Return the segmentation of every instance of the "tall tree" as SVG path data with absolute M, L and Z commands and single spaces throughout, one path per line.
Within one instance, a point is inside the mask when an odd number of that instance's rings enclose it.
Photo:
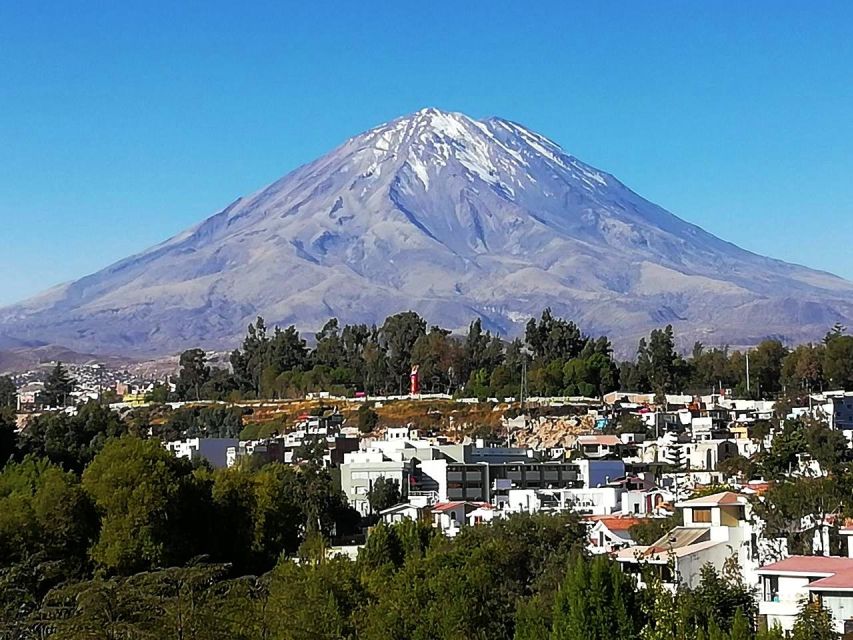
M 46 379 L 43 394 L 44 402 L 49 406 L 57 407 L 66 405 L 69 399 L 70 394 L 75 390 L 76 383 L 61 362 L 57 362 Z
M 191 470 L 187 461 L 177 459 L 156 440 L 145 440 L 127 436 L 109 441 L 83 473 L 83 487 L 92 498 L 101 516 L 101 533 L 90 555 L 98 565 L 108 571 L 126 574 L 182 562 L 204 550 L 203 541 L 195 538 L 196 533 L 182 528 L 187 522 L 187 516 L 196 513 L 198 507 L 189 500 L 190 493 L 184 491 L 184 484 L 192 481 Z
M 841 334 L 830 334 L 825 343 L 825 351 L 823 367 L 824 374 L 831 387 L 838 389 L 853 389 L 853 337 Z
M 17 390 L 15 384 L 9 376 L 0 376 L 0 409 L 7 408 L 14 408 L 17 404 Z
M 373 512 L 378 513 L 395 505 L 400 503 L 401 499 L 400 488 L 397 482 L 385 478 L 381 476 L 374 481 L 367 495 L 368 501 Z
M 791 640 L 838 640 L 839 636 L 835 631 L 832 614 L 817 601 L 805 601 L 802 605 L 795 622 L 790 636 Z
M 390 377 L 390 386 L 392 390 L 396 385 L 400 391 L 412 367 L 412 353 L 415 343 L 426 331 L 426 323 L 418 314 L 412 311 L 408 311 L 389 316 L 385 321 L 381 329 L 381 339 L 386 351 Z
M 207 363 L 206 353 L 201 349 L 195 348 L 184 351 L 180 356 L 180 370 L 176 386 L 178 395 L 183 400 L 201 400 L 201 389 L 210 380 L 211 370 Z

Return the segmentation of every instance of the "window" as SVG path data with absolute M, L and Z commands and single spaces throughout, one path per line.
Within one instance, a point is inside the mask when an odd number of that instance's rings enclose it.
M 764 583 L 765 588 L 764 591 L 764 600 L 770 602 L 779 602 L 779 576 L 766 576 Z
M 711 523 L 711 508 L 693 508 L 692 517 L 694 523 Z

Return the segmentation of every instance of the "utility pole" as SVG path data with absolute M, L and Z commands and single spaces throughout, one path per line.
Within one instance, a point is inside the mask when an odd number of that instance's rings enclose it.
M 746 384 L 748 395 L 751 391 L 750 386 L 750 379 L 749 356 L 749 351 L 746 351 Z

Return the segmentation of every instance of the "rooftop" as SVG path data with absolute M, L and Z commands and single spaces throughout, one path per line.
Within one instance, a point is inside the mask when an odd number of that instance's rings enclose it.
M 820 576 L 829 577 L 840 572 L 853 571 L 853 558 L 841 557 L 809 556 L 792 556 L 780 561 L 764 566 L 758 570 L 758 574 L 799 574 L 811 576 Z
M 583 445 L 617 446 L 617 445 L 621 444 L 621 440 L 615 435 L 582 435 L 577 438 L 577 444 Z
M 683 507 L 700 507 L 715 506 L 738 505 L 746 504 L 747 497 L 731 491 L 725 491 L 719 493 L 700 497 L 681 502 L 676 506 Z
M 583 519 L 592 523 L 600 523 L 611 531 L 627 531 L 633 526 L 641 523 L 645 520 L 634 516 L 625 516 L 610 515 L 606 516 L 587 516 Z

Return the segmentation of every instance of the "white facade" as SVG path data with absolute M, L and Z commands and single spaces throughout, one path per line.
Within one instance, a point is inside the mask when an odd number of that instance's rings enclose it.
M 768 628 L 777 625 L 787 632 L 791 630 L 803 602 L 813 598 L 819 598 L 822 605 L 832 614 L 836 632 L 845 633 L 845 623 L 853 619 L 853 559 L 847 558 L 816 556 L 793 556 L 761 568 L 757 572 L 761 579 L 759 615 L 765 617 Z
M 639 565 L 637 553 L 642 557 L 642 562 L 659 568 L 666 583 L 674 585 L 677 580 L 694 589 L 699 583 L 702 567 L 708 563 L 720 572 L 728 558 L 734 557 L 740 568 L 746 584 L 756 584 L 759 552 L 756 543 L 757 535 L 750 521 L 751 507 L 746 497 L 732 492 L 724 492 L 715 495 L 686 501 L 675 506 L 682 512 L 684 525 L 674 529 L 650 546 L 620 551 L 615 558 L 626 565 L 626 570 L 638 572 Z M 668 575 L 670 562 L 674 564 L 675 576 Z
M 194 438 L 185 440 L 168 442 L 163 445 L 176 456 L 194 460 L 206 459 L 214 468 L 224 468 L 228 466 L 228 449 L 237 447 L 239 440 L 231 438 Z
M 374 484 L 380 477 L 386 480 L 396 482 L 402 493 L 406 493 L 411 464 L 400 456 L 396 459 L 391 459 L 379 450 L 373 449 L 366 451 L 351 452 L 344 455 L 344 462 L 340 467 L 341 488 L 351 506 L 364 515 L 370 513 L 370 506 L 368 500 L 368 494 Z

